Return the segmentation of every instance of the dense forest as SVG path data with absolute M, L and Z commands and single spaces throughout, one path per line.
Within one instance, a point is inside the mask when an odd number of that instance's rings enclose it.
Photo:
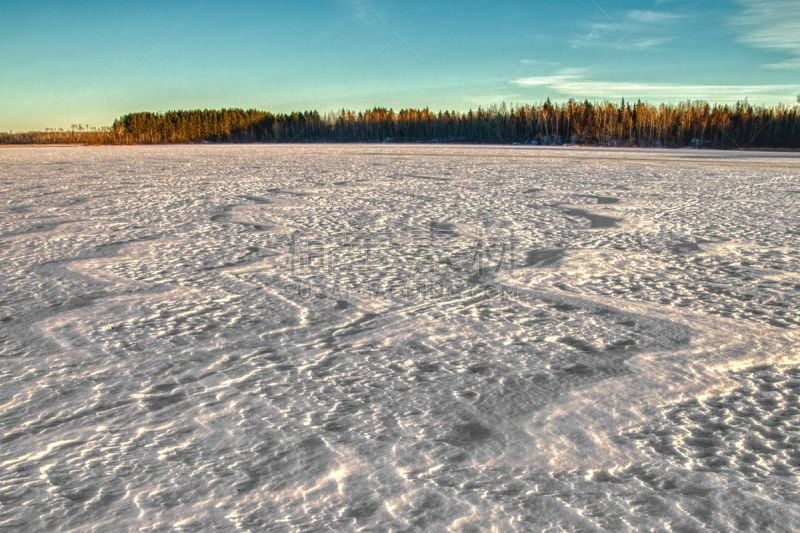
M 434 112 L 428 109 L 404 109 L 397 112 L 382 107 L 360 112 L 343 111 L 323 115 L 315 111 L 284 113 L 236 109 L 173 111 L 162 113 L 139 112 L 126 115 L 116 120 L 110 128 L 92 129 L 82 127 L 61 131 L 0 134 L 0 143 L 48 143 L 137 144 L 209 142 L 275 143 L 286 142 L 401 142 L 526 144 L 559 145 L 564 143 L 612 146 L 742 148 L 800 148 L 800 106 L 755 107 L 745 102 L 732 105 L 714 105 L 704 102 L 686 102 L 675 105 L 622 102 L 618 104 L 569 101 L 555 104 L 549 100 L 539 105 L 495 106 L 466 112 L 444 111 Z

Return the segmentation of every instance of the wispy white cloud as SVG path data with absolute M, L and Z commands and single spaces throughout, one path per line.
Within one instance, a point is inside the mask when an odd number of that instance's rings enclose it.
M 739 40 L 744 43 L 760 48 L 783 53 L 789 57 L 779 61 L 763 65 L 771 69 L 795 69 L 800 70 L 800 0 L 737 0 L 742 10 L 733 20 L 733 24 L 740 31 Z
M 756 102 L 769 104 L 782 102 L 790 103 L 794 100 L 793 85 L 717 85 L 606 81 L 593 79 L 587 76 L 586 70 L 576 69 L 565 69 L 554 74 L 514 79 L 511 83 L 517 86 L 544 89 L 560 95 L 579 98 L 597 98 L 602 99 L 639 98 L 658 101 L 705 100 L 716 102 L 733 102 L 747 98 Z
M 584 33 L 574 37 L 571 42 L 572 46 L 576 48 L 592 47 L 610 49 L 653 49 L 674 39 L 672 29 L 673 24 L 685 17 L 681 14 L 667 11 L 646 10 L 636 9 L 613 15 L 603 11 L 603 19 L 590 22 L 586 27 Z
M 535 59 L 523 58 L 525 59 L 520 59 L 520 63 L 526 65 L 538 65 L 540 66 L 544 65 L 553 66 L 557 66 L 559 62 L 539 59 Z
M 549 75 L 528 77 L 512 80 L 512 84 L 525 87 L 550 87 L 554 88 L 578 81 L 584 78 L 584 69 L 569 68 L 560 70 L 558 73 Z
M 671 12 L 647 10 L 631 10 L 625 13 L 625 18 L 629 23 L 648 24 L 660 24 L 672 22 L 679 20 L 684 16 L 680 14 Z
M 795 58 L 784 60 L 782 61 L 764 64 L 763 67 L 772 70 L 800 70 L 800 57 L 795 57 Z
M 337 0 L 338 3 L 346 9 L 354 19 L 362 22 L 367 21 L 375 14 L 375 10 L 370 1 L 371 0 Z

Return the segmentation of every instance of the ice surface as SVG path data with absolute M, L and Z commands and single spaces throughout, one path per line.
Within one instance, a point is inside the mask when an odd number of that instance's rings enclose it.
M 309 530 L 318 528 L 417 529 L 718 529 L 800 529 L 800 193 L 800 157 L 762 153 L 408 146 L 314 146 L 3 148 L 0 157 L 0 529 L 198 529 Z

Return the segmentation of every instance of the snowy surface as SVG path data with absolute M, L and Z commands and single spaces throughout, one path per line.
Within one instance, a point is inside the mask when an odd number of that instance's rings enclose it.
M 499 530 L 634 528 L 792 530 L 800 527 L 800 158 L 792 155 L 720 152 L 405 146 L 182 146 L 178 147 L 0 148 L 0 529 L 197 529 L 308 530 L 322 527 L 457 530 L 495 526 Z

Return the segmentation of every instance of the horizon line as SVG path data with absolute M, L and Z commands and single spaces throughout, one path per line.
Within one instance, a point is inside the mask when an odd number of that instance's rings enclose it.
M 263 112 L 275 115 L 287 115 L 309 113 L 316 113 L 321 116 L 347 112 L 361 113 L 379 110 L 395 113 L 406 111 L 425 111 L 436 113 L 451 113 L 466 114 L 479 111 L 499 111 L 505 107 L 507 111 L 527 107 L 540 107 L 547 103 L 554 105 L 566 104 L 573 102 L 581 104 L 602 105 L 610 104 L 620 106 L 634 104 L 642 104 L 655 107 L 677 107 L 684 104 L 734 108 L 742 104 L 750 106 L 754 109 L 772 110 L 782 108 L 792 109 L 800 106 L 800 93 L 798 93 L 796 104 L 783 103 L 771 104 L 751 103 L 748 97 L 731 102 L 712 101 L 701 98 L 689 98 L 673 101 L 654 101 L 649 99 L 620 97 L 616 99 L 604 98 L 596 99 L 574 97 L 562 98 L 547 97 L 541 100 L 526 102 L 503 101 L 462 109 L 442 107 L 435 109 L 430 106 L 405 106 L 397 108 L 389 106 L 375 105 L 358 108 L 338 107 L 325 110 L 311 109 L 296 109 L 289 111 L 274 111 L 256 106 L 247 106 L 193 107 L 150 110 L 127 111 L 117 116 L 110 124 L 98 125 L 86 123 L 74 123 L 67 127 L 48 126 L 41 129 L 9 130 L 0 129 L 0 132 L 9 134 L 79 131 L 102 131 L 113 126 L 114 122 L 126 116 L 148 113 L 156 115 L 185 112 L 238 110 Z

